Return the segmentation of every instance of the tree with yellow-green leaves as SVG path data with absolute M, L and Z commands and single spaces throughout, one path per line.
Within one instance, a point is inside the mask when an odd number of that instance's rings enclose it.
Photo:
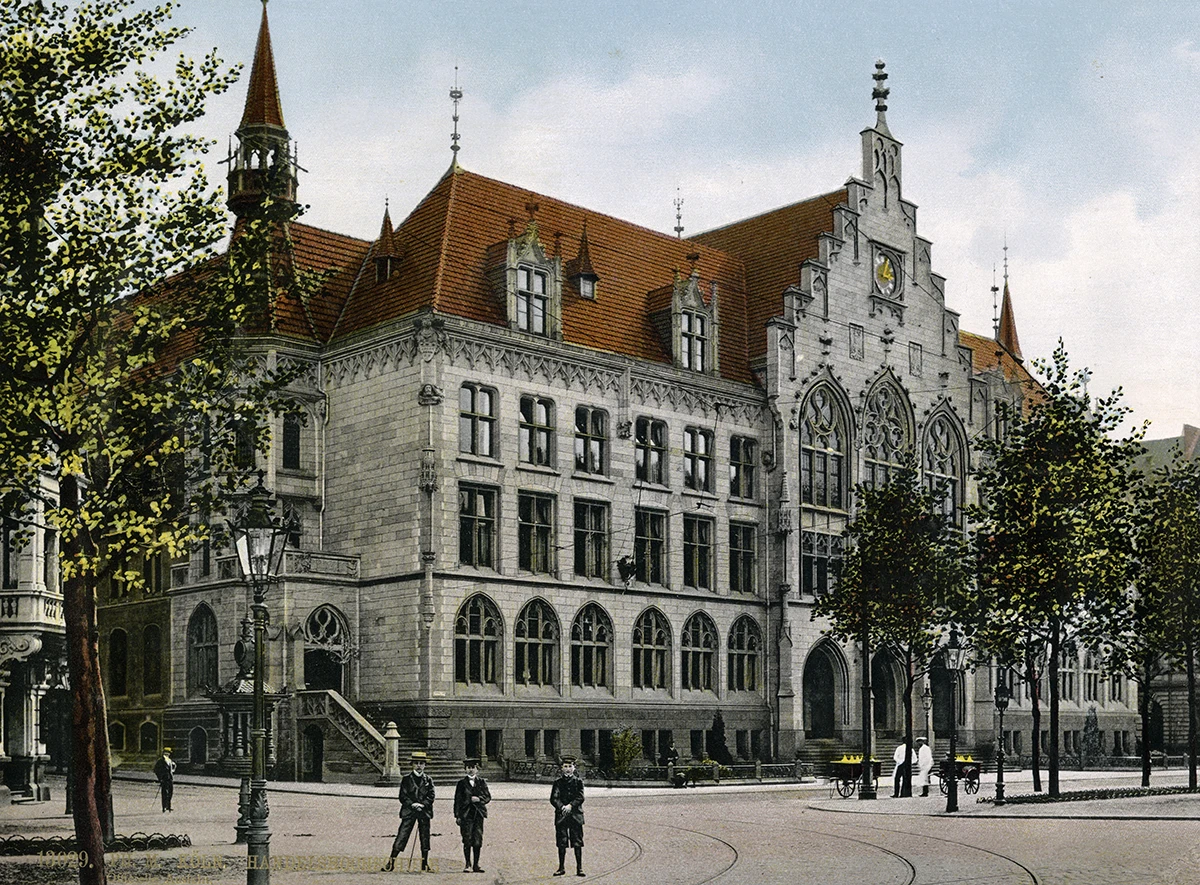
M 26 0 L 0 0 L 0 416 L 0 508 L 28 526 L 38 521 L 58 532 L 69 677 L 73 696 L 73 809 L 78 847 L 91 862 L 79 871 L 81 883 L 105 883 L 103 842 L 112 832 L 108 747 L 96 625 L 97 587 L 112 577 L 139 583 L 138 562 L 146 556 L 180 557 L 213 530 L 206 522 L 246 480 L 245 447 L 266 448 L 269 414 L 286 408 L 286 378 L 238 346 L 244 334 L 262 330 L 277 288 L 286 281 L 286 221 L 296 210 L 289 202 L 268 200 L 240 226 L 227 252 L 217 252 L 227 219 L 220 194 L 208 190 L 200 160 L 210 145 L 184 131 L 203 113 L 206 99 L 227 89 L 237 76 L 212 53 L 199 62 L 180 57 L 169 78 L 155 77 L 147 68 L 187 32 L 170 25 L 172 4 L 136 9 L 131 0 L 80 0 L 67 6 Z

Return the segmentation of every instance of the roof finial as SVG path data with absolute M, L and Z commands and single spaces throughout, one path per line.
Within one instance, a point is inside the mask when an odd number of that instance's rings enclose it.
M 1008 250 L 1006 233 L 1005 235 L 1003 247 L 1003 269 L 1004 267 L 1003 276 L 1005 288 L 1007 290 L 1008 282 L 1008 269 L 1007 252 Z
M 679 194 L 679 188 L 677 188 L 677 196 L 674 201 L 674 205 L 676 210 L 676 219 L 677 223 L 674 229 L 677 235 L 681 240 L 684 229 L 682 222 L 682 211 L 683 199 Z
M 456 64 L 455 69 L 455 83 L 449 94 L 453 102 L 453 118 L 454 127 L 452 135 L 452 150 L 453 166 L 457 167 L 457 154 L 460 148 L 459 144 L 460 136 L 458 132 L 458 124 L 459 120 L 458 105 L 463 96 L 463 92 L 458 85 L 458 67 Z
M 999 340 L 999 309 L 998 296 L 999 290 L 996 284 L 995 276 L 996 272 L 995 264 L 993 266 L 993 279 L 991 289 L 993 300 L 993 325 L 994 339 Z
M 887 132 L 886 113 L 887 107 L 886 100 L 891 90 L 883 85 L 889 76 L 885 71 L 885 62 L 881 58 L 875 62 L 876 71 L 872 76 L 876 83 L 872 93 L 876 106 L 877 117 L 876 128 L 882 131 Z

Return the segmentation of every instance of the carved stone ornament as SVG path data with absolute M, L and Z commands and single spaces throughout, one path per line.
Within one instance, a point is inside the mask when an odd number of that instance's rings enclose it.
M 42 648 L 42 640 L 38 637 L 25 634 L 11 635 L 0 636 L 0 662 L 11 660 L 21 660 L 29 658 L 38 653 Z
M 422 385 L 418 394 L 418 401 L 421 406 L 431 406 L 440 405 L 444 400 L 444 395 L 443 391 L 433 384 L 427 383 Z

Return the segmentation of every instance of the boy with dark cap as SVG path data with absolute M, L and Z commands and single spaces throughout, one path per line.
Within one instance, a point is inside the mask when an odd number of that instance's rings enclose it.
M 423 772 L 427 761 L 427 753 L 415 750 L 411 755 L 413 770 L 402 778 L 399 790 L 401 824 L 392 846 L 390 856 L 382 871 L 393 872 L 396 857 L 404 850 L 415 823 L 418 829 L 422 852 L 421 871 L 433 872 L 428 863 L 430 847 L 430 823 L 433 815 L 435 794 L 433 780 Z
M 479 774 L 480 759 L 476 758 L 466 758 L 463 763 L 467 774 L 457 784 L 454 800 L 453 813 L 462 838 L 464 861 L 464 872 L 484 872 L 479 863 L 483 835 L 484 821 L 487 816 L 487 805 L 491 799 L 490 791 L 484 779 Z
M 583 833 L 584 815 L 582 807 L 584 800 L 583 781 L 576 775 L 575 756 L 565 755 L 561 757 L 561 776 L 553 783 L 550 801 L 555 810 L 555 825 L 559 864 L 554 876 L 565 875 L 565 856 L 568 845 L 574 848 L 578 876 L 585 876 L 582 866 Z

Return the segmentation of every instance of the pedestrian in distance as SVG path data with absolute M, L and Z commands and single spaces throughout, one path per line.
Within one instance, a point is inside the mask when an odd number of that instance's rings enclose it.
M 565 755 L 561 757 L 561 776 L 553 783 L 550 801 L 555 810 L 555 827 L 558 856 L 558 867 L 553 876 L 565 876 L 565 859 L 567 847 L 572 847 L 576 858 L 577 876 L 585 876 L 582 862 L 584 813 L 582 807 L 584 803 L 584 786 L 582 780 L 576 775 L 575 756 Z
M 911 751 L 906 739 L 894 751 L 893 757 L 895 765 L 894 774 L 894 785 L 893 798 L 899 798 L 902 794 L 911 796 L 911 789 L 905 793 L 904 788 L 905 777 L 910 768 Z
M 428 755 L 422 751 L 414 751 L 411 755 L 412 771 L 402 778 L 399 790 L 400 812 L 400 825 L 392 846 L 389 858 L 381 871 L 390 872 L 394 870 L 396 858 L 404 849 L 415 825 L 418 829 L 422 853 L 421 868 L 422 872 L 432 872 L 428 862 L 430 847 L 430 825 L 434 811 L 435 791 L 432 779 L 424 773 Z
M 917 764 L 922 791 L 921 795 L 926 798 L 929 794 L 930 777 L 933 766 L 933 753 L 925 737 L 921 736 L 915 739 L 917 754 Z
M 678 766 L 679 758 L 679 753 L 675 746 L 673 740 L 664 754 L 664 765 L 669 765 Z
M 454 800 L 453 813 L 462 838 L 464 861 L 464 872 L 485 872 L 480 866 L 480 858 L 485 820 L 487 816 L 487 806 L 492 797 L 486 781 L 479 774 L 480 760 L 476 758 L 466 758 L 463 763 L 467 774 L 457 783 Z
M 176 764 L 171 757 L 172 749 L 164 746 L 161 756 L 152 768 L 159 785 L 161 797 L 162 813 L 172 812 L 172 806 L 174 775 Z

